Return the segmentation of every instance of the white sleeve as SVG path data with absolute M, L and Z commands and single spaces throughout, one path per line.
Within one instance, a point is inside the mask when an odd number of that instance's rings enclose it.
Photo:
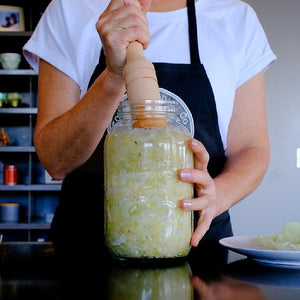
M 24 46 L 23 51 L 25 58 L 34 70 L 38 71 L 39 57 L 63 72 L 75 81 L 79 86 L 82 92 L 86 92 L 88 82 L 99 59 L 101 44 L 95 25 L 99 14 L 91 9 L 81 0 L 53 0 L 47 8 L 37 26 L 32 36 Z
M 259 21 L 256 14 L 253 9 L 248 5 L 244 18 L 245 18 L 244 27 L 239 33 L 244 37 L 240 37 L 240 41 L 244 41 L 240 44 L 242 57 L 241 61 L 240 70 L 238 81 L 237 84 L 237 88 L 259 72 L 268 68 L 273 61 L 276 60 L 276 57 L 271 49 L 265 33 L 260 22 Z

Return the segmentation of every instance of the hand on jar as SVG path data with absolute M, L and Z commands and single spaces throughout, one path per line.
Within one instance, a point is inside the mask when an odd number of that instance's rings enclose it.
M 126 55 L 126 50 L 129 43 L 135 41 L 140 42 L 145 49 L 149 42 L 148 22 L 145 13 L 150 7 L 151 0 L 112 0 L 106 9 L 97 21 L 96 28 L 101 39 L 106 57 L 107 68 L 112 74 L 123 77 L 123 67 L 125 63 Z
M 191 199 L 184 199 L 180 201 L 180 207 L 184 210 L 189 210 L 198 211 L 199 215 L 197 226 L 191 238 L 191 245 L 196 247 L 201 239 L 208 230 L 212 221 L 217 214 L 217 208 L 218 206 L 215 182 L 208 172 L 207 167 L 209 160 L 209 155 L 206 149 L 202 143 L 195 139 L 191 139 L 189 142 L 189 147 L 195 153 L 194 165 L 194 169 L 181 169 L 178 173 L 179 179 L 185 182 L 189 182 L 194 183 L 197 195 L 197 198 Z

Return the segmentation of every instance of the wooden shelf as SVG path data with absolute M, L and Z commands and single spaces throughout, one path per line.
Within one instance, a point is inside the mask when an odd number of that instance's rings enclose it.
M 30 152 L 35 152 L 35 147 L 33 146 L 0 146 L 0 152 L 14 152 L 18 153 L 25 152 L 25 153 Z
M 0 33 L 0 37 L 29 37 L 31 36 L 33 32 L 31 31 L 1 31 Z
M 60 191 L 61 187 L 61 184 L 53 183 L 49 184 L 31 184 L 25 185 L 21 184 L 11 185 L 0 185 L 0 191 Z
M 0 75 L 9 75 L 26 76 L 37 76 L 38 74 L 35 70 L 29 69 L 24 69 L 8 70 L 0 69 Z
M 0 110 L 0 114 L 37 114 L 37 108 L 35 107 L 21 107 L 9 108 L 1 107 Z
M 32 222 L 28 223 L 4 223 L 0 222 L 0 230 L 49 230 L 50 228 L 50 223 L 41 222 L 37 223 Z

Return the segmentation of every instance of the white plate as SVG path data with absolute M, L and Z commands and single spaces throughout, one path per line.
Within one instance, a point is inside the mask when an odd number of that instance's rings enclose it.
M 290 251 L 272 250 L 265 248 L 255 236 L 236 236 L 220 239 L 219 243 L 229 249 L 240 254 L 245 255 L 250 259 L 263 264 L 278 266 L 283 267 L 296 268 L 300 268 L 300 251 Z

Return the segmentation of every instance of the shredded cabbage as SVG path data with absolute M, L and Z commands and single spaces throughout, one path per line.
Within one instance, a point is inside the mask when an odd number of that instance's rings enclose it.
M 273 250 L 285 250 L 300 251 L 300 222 L 285 222 L 284 225 L 284 229 L 277 234 L 266 236 L 258 235 L 257 237 L 262 244 L 266 247 Z
M 187 255 L 190 249 L 190 240 L 192 232 L 192 213 L 178 208 L 179 200 L 193 197 L 193 184 L 181 182 L 177 177 L 178 170 L 184 167 L 193 168 L 193 153 L 187 148 L 188 133 L 177 128 L 136 128 L 129 130 L 119 127 L 106 137 L 105 146 L 105 229 L 106 243 L 113 255 L 118 257 L 145 258 L 181 257 Z

